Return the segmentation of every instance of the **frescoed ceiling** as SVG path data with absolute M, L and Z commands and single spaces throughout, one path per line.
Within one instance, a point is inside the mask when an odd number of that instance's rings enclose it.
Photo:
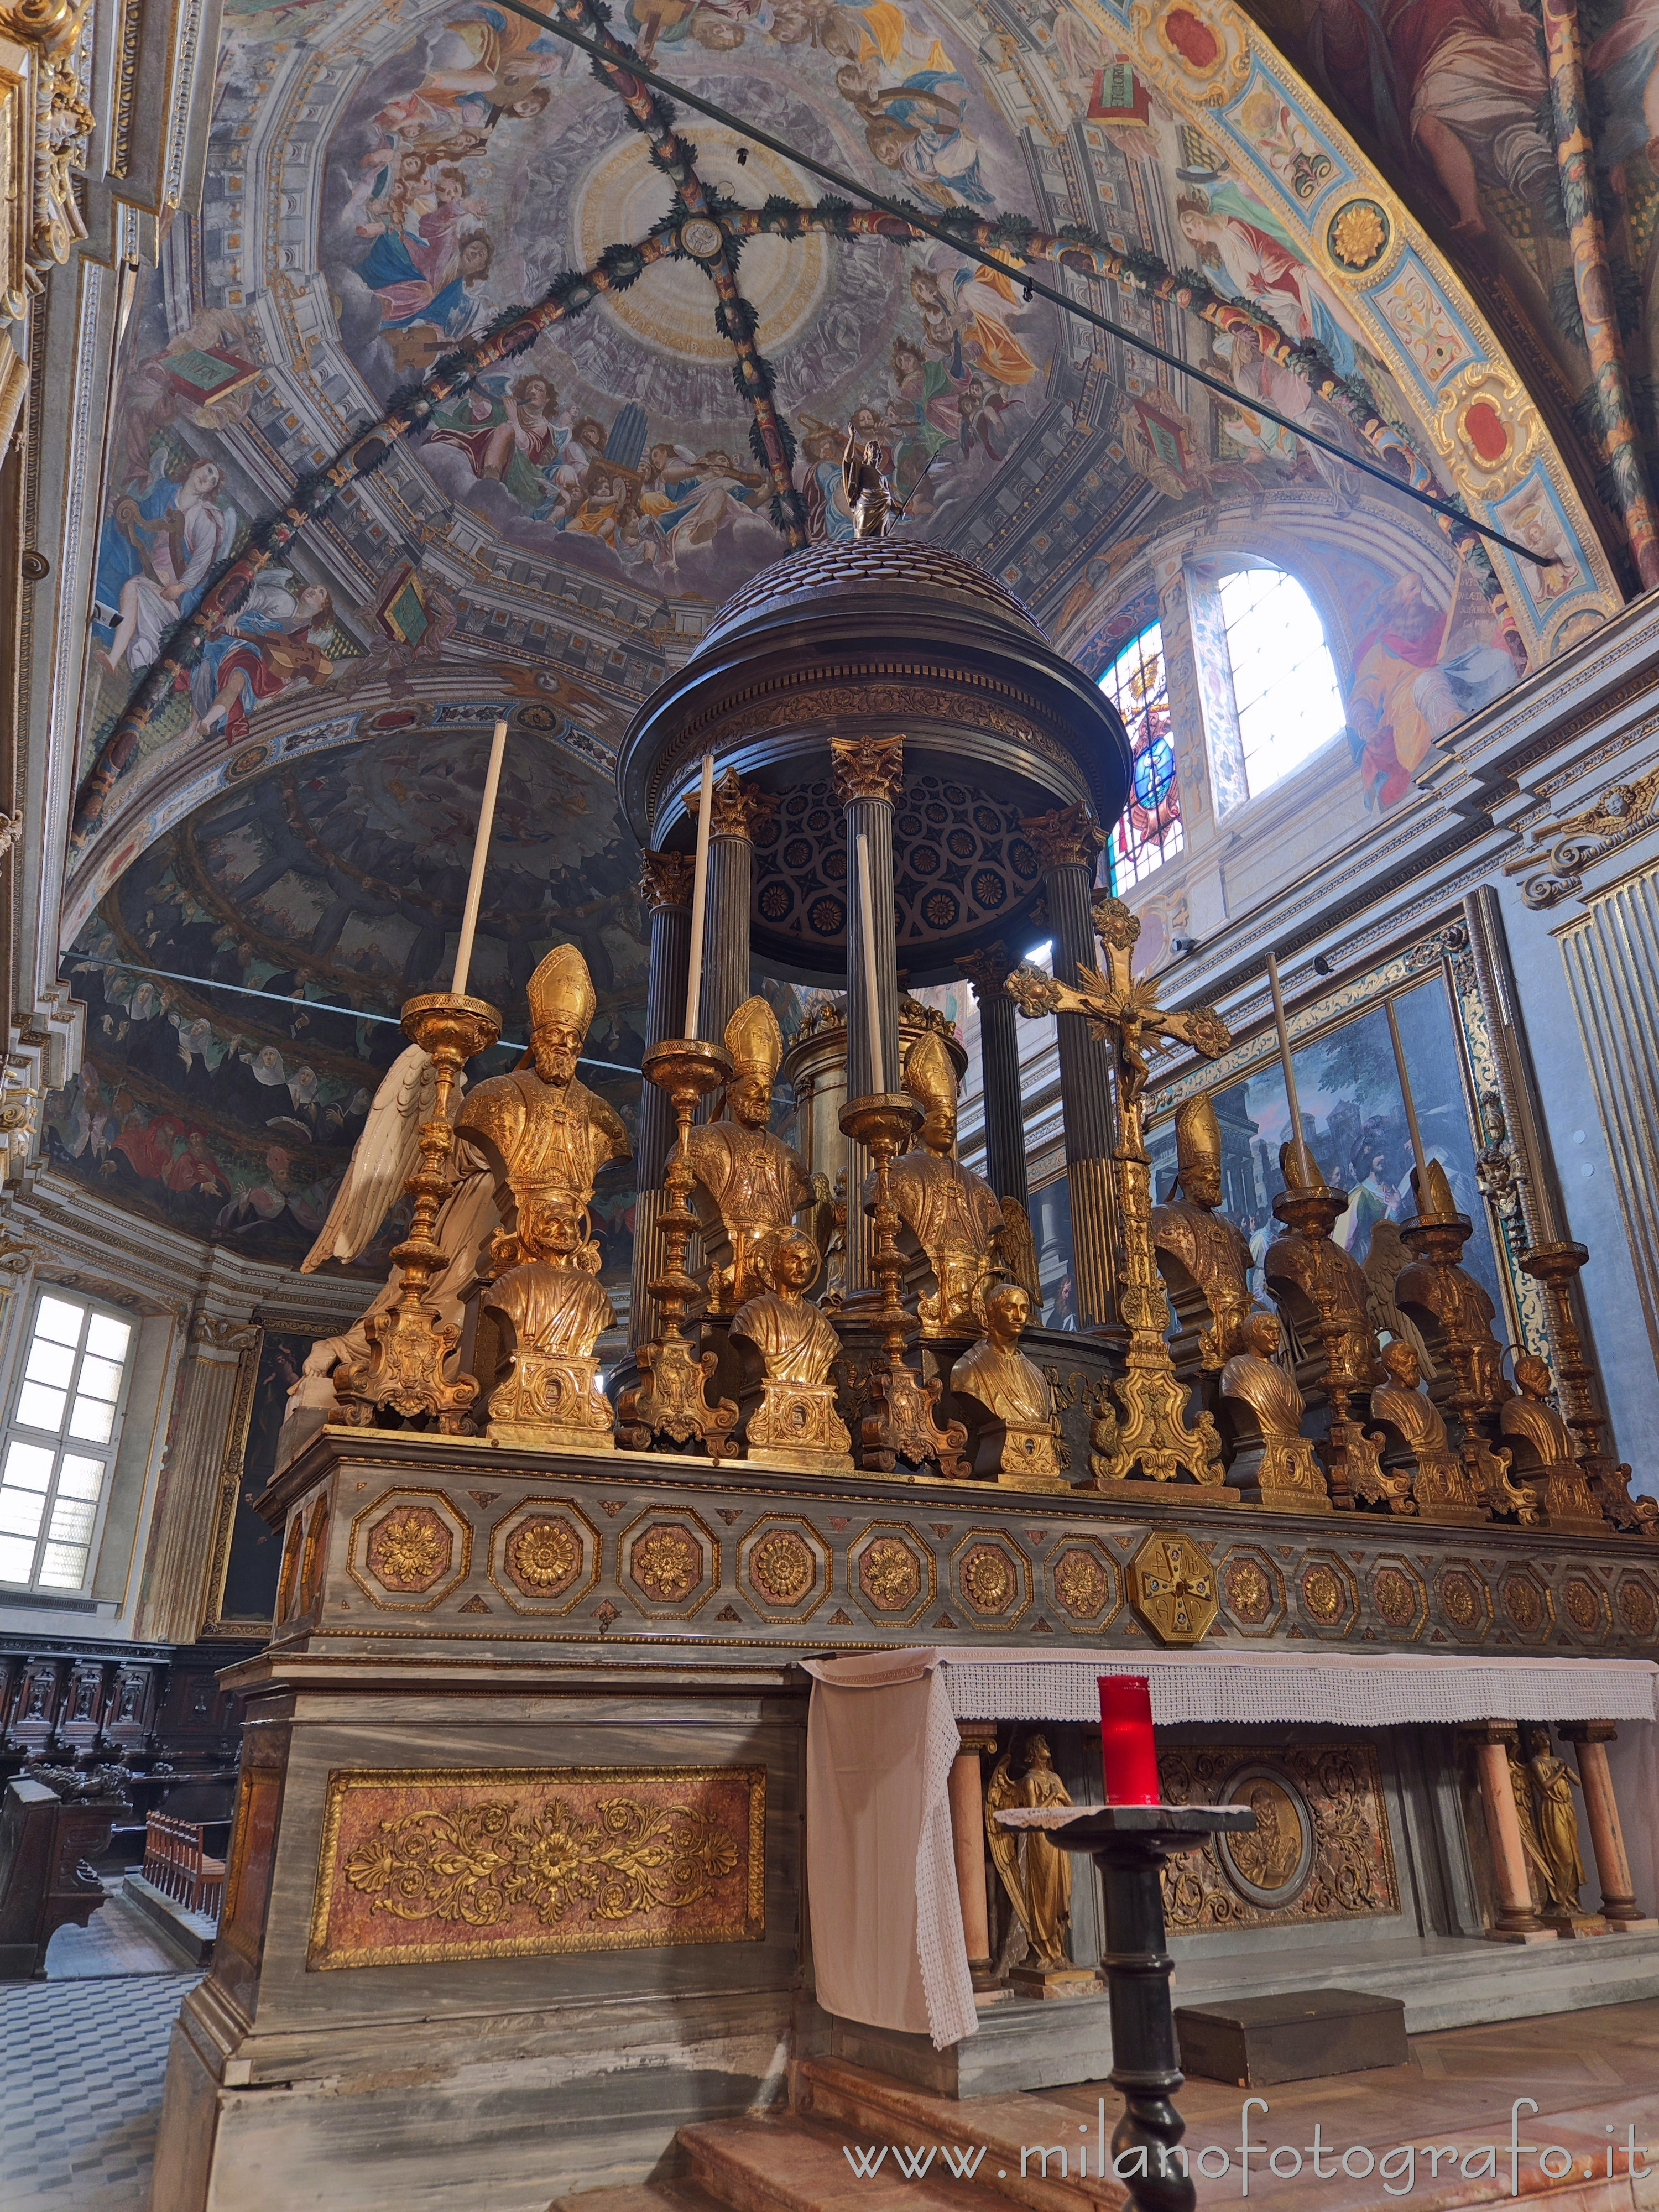
M 127 324 L 108 447 L 65 934 L 88 966 L 94 1075 L 54 1101 L 53 1145 L 64 1165 L 199 1233 L 297 1250 L 360 1128 L 366 1097 L 346 1063 L 390 1059 L 395 1030 L 293 1009 L 303 1000 L 381 1013 L 444 978 L 486 727 L 499 707 L 513 721 L 514 823 L 489 878 L 497 933 L 478 979 L 520 1019 L 521 978 L 547 945 L 573 934 L 601 948 L 600 1022 L 627 1036 L 641 993 L 641 923 L 607 779 L 626 719 L 739 583 L 793 544 L 850 534 L 839 460 L 849 424 L 884 442 L 908 531 L 977 557 L 1069 643 L 1111 635 L 1114 576 L 1162 533 L 1247 509 L 1261 529 L 1340 526 L 1355 545 L 1354 591 L 1413 590 L 1519 674 L 1601 623 L 1623 597 L 1583 463 L 1540 420 L 1518 362 L 1407 200 L 1232 0 L 1016 4 L 988 0 L 572 0 L 569 19 L 854 182 L 923 210 L 994 263 L 838 199 L 797 164 L 692 112 L 672 121 L 638 82 L 486 0 L 246 0 L 226 9 L 213 139 L 200 212 L 175 221 Z M 1554 569 L 1466 546 L 1363 459 L 1559 558 Z M 1164 364 L 1026 290 L 1027 270 L 1173 356 Z M 282 1008 L 141 977 L 137 967 L 238 982 Z

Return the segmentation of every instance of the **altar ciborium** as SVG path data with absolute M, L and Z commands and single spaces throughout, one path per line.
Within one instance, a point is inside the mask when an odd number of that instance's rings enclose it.
M 408 1234 L 391 1254 L 401 1278 L 397 1300 L 363 1322 L 371 1349 L 367 1360 L 342 1367 L 335 1380 L 345 1425 L 368 1427 L 386 1410 L 404 1418 L 434 1417 L 441 1434 L 464 1433 L 480 1387 L 476 1376 L 462 1374 L 446 1380 L 443 1367 L 459 1342 L 459 1328 L 441 1318 L 428 1294 L 447 1257 L 434 1234 L 440 1209 L 453 1180 L 455 1138 L 452 1115 L 462 1065 L 497 1042 L 502 1017 L 490 1003 L 464 994 L 430 993 L 410 1000 L 402 1009 L 403 1030 L 432 1058 L 435 1079 L 433 1112 L 419 1129 L 419 1161 L 404 1187 L 415 1201 Z
M 925 1384 L 904 1358 L 904 1345 L 919 1324 L 902 1305 L 897 1290 L 905 1266 L 896 1242 L 900 1218 L 890 1195 L 891 1162 L 913 1137 L 922 1119 L 922 1107 L 908 1093 L 878 1092 L 849 1101 L 841 1110 L 838 1121 L 844 1134 L 869 1150 L 874 1167 L 876 1194 L 870 1212 L 874 1232 L 870 1264 L 882 1302 L 869 1317 L 884 1347 L 869 1369 L 870 1407 L 861 1423 L 860 1460 L 865 1469 L 891 1474 L 901 1460 L 918 1468 L 932 1461 L 946 1480 L 968 1480 L 965 1425 L 954 1420 L 940 1426 L 935 1409 L 941 1386 L 937 1379 Z
M 1249 1806 L 1128 1805 L 1015 1808 L 996 1813 L 998 1823 L 1011 1829 L 1042 1829 L 1055 1847 L 1094 1856 L 1102 1875 L 1106 1932 L 1103 1961 L 1108 1986 L 1114 2063 L 1108 2079 L 1124 2094 L 1125 2106 L 1111 2138 L 1112 2172 L 1139 2212 L 1194 2212 L 1195 2191 L 1192 2179 L 1170 2156 L 1185 2130 L 1173 2100 L 1183 2083 L 1169 1987 L 1173 1965 L 1167 1949 L 1160 1873 L 1167 1858 L 1201 1847 L 1207 1834 L 1252 1831 L 1257 1816 Z
M 678 1137 L 663 1179 L 669 1202 L 659 1217 L 665 1266 L 647 1286 L 659 1308 L 660 1334 L 637 1350 L 643 1380 L 620 1394 L 618 1440 L 629 1449 L 647 1449 L 659 1436 L 683 1444 L 696 1437 L 712 1459 L 735 1455 L 738 1407 L 732 1400 L 708 1401 L 706 1388 L 718 1364 L 717 1354 L 698 1352 L 683 1331 L 684 1316 L 701 1287 L 685 1269 L 685 1255 L 698 1221 L 688 1201 L 695 1180 L 689 1158 L 689 1136 L 698 1102 L 731 1080 L 734 1064 L 724 1047 L 696 1039 L 671 1039 L 649 1048 L 643 1058 L 643 1073 L 665 1093 L 675 1111 Z

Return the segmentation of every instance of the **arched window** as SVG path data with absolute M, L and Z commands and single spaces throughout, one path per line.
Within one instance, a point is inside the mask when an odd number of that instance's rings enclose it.
M 1293 576 L 1275 568 L 1255 566 L 1224 575 L 1217 586 L 1231 678 L 1239 739 L 1249 796 L 1259 795 L 1343 732 L 1346 717 L 1320 617 L 1306 591 Z
M 1166 670 L 1159 624 L 1153 622 L 1124 647 L 1097 681 L 1123 720 L 1132 750 L 1132 786 L 1128 806 L 1110 835 L 1112 882 L 1118 890 L 1143 879 L 1183 848 L 1179 787 L 1170 722 Z

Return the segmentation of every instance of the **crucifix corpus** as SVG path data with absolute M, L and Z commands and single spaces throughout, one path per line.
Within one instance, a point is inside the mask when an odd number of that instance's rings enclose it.
M 1026 1015 L 1078 1014 L 1113 1051 L 1117 1105 L 1117 1141 L 1113 1152 L 1114 1181 L 1123 1248 L 1119 1316 L 1128 1330 L 1125 1374 L 1111 1386 L 1117 1412 L 1097 1406 L 1091 1462 L 1097 1488 L 1108 1489 L 1133 1477 L 1168 1483 L 1184 1473 L 1200 1485 L 1222 1485 L 1221 1439 L 1208 1413 L 1189 1426 L 1187 1416 L 1188 1389 L 1176 1374 L 1165 1338 L 1170 1314 L 1151 1243 L 1151 1170 L 1146 1149 L 1142 1099 L 1150 1075 L 1148 1055 L 1182 1043 L 1211 1060 L 1230 1048 L 1231 1036 L 1213 1009 L 1200 1005 L 1178 1012 L 1160 1007 L 1156 980 L 1133 977 L 1131 958 L 1141 923 L 1121 900 L 1103 895 L 1093 901 L 1093 920 L 1105 957 L 1103 971 L 1079 968 L 1078 985 L 1068 985 L 1026 965 L 1008 978 L 1007 988 Z

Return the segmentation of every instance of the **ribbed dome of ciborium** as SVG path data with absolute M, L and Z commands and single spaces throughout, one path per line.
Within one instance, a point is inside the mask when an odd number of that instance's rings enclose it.
M 1001 942 L 1018 953 L 1031 933 L 1042 886 L 1042 819 L 1085 809 L 1104 831 L 1121 814 L 1128 792 L 1129 749 L 1121 720 L 1094 683 L 1051 647 L 1035 617 L 1002 583 L 969 557 L 900 530 L 881 539 L 812 544 L 766 567 L 724 603 L 694 651 L 637 711 L 618 749 L 617 791 L 628 824 L 644 846 L 682 849 L 694 842 L 689 806 L 704 752 L 767 802 L 752 810 L 751 951 L 774 974 L 805 981 L 842 971 L 846 961 L 847 856 L 833 747 L 841 739 L 902 740 L 902 787 L 893 793 L 895 943 L 900 967 L 918 984 L 955 977 L 959 957 Z

